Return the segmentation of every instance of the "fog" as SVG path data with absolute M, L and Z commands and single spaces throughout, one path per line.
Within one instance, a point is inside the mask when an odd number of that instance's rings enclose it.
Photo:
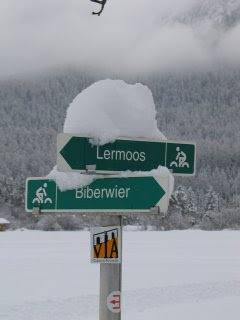
M 208 68 L 217 63 L 235 65 L 240 66 L 240 17 L 236 14 L 240 13 L 240 0 L 108 0 L 104 10 L 100 17 L 92 15 L 91 11 L 98 11 L 100 6 L 87 0 L 0 0 L 0 68 L 2 77 L 15 74 L 65 66 L 76 66 L 87 68 L 111 70 L 115 72 L 134 73 L 175 70 L 186 70 L 194 68 Z

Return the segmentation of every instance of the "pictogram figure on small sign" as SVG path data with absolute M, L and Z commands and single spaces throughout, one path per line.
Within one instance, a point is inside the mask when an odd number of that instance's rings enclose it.
M 36 191 L 36 198 L 33 199 L 32 203 L 36 203 L 40 204 L 47 203 L 52 203 L 52 199 L 47 196 L 46 187 L 47 189 L 47 183 L 44 183 L 42 187 L 38 188 Z
M 120 263 L 121 257 L 121 241 L 120 237 L 121 233 L 120 231 L 120 227 L 98 227 L 96 228 L 91 228 L 91 251 L 92 249 L 91 257 L 91 261 L 94 262 L 119 263 Z
M 178 168 L 185 167 L 189 168 L 189 163 L 186 161 L 187 157 L 185 152 L 181 151 L 179 145 L 176 149 L 177 153 L 176 159 L 175 160 L 177 161 L 173 161 L 170 163 L 170 167 L 176 167 Z
M 111 232 L 107 231 L 109 232 L 104 232 L 104 239 L 103 243 L 101 240 L 101 236 L 99 235 L 96 236 L 96 244 L 94 245 L 94 249 L 95 257 L 98 258 L 118 258 L 118 246 L 117 242 L 118 240 L 116 235 L 114 231 Z

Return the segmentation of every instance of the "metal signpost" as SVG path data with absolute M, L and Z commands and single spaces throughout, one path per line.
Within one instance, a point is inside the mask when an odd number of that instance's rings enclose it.
M 122 277 L 122 214 L 131 213 L 166 213 L 169 201 L 169 177 L 149 176 L 130 177 L 124 178 L 119 176 L 115 177 L 107 177 L 95 180 L 88 186 L 66 191 L 61 191 L 54 180 L 43 178 L 28 178 L 26 182 L 26 211 L 30 212 L 38 208 L 43 212 L 54 212 L 103 213 L 101 220 L 102 227 L 98 228 L 93 228 L 91 232 L 91 262 L 100 262 L 100 286 L 99 309 L 99 320 L 121 320 L 121 299 Z
M 100 285 L 99 308 L 99 320 L 121 320 L 121 303 L 122 281 L 122 262 L 117 264 L 113 263 L 100 263 Z M 101 216 L 101 223 L 103 227 L 110 226 L 119 226 L 121 231 L 121 242 L 122 240 L 122 216 Z M 120 253 L 120 261 L 122 261 L 122 253 Z
M 115 142 L 102 145 L 94 145 L 89 137 L 67 134 L 58 134 L 57 153 L 57 169 L 64 172 L 75 171 L 85 173 L 102 173 L 104 177 L 98 178 L 88 185 L 77 189 L 61 191 L 54 179 L 40 178 L 28 178 L 26 182 L 26 195 L 25 204 L 27 212 L 66 213 L 101 214 L 101 227 L 91 228 L 91 263 L 100 263 L 100 293 L 99 320 L 121 320 L 122 258 L 122 215 L 137 213 L 161 214 L 167 212 L 169 201 L 169 176 L 148 175 L 130 176 L 126 177 L 109 175 L 119 173 L 126 170 L 147 172 L 162 166 L 168 167 L 174 175 L 191 176 L 195 174 L 196 154 L 196 147 L 194 143 L 167 141 L 150 141 L 143 139 L 118 138 Z
M 67 134 L 59 134 L 57 146 L 58 151 L 57 158 L 57 166 L 59 171 L 67 172 L 71 171 L 86 172 L 90 169 L 96 172 L 103 173 L 116 173 L 127 170 L 138 171 L 150 171 L 160 166 L 164 166 L 171 170 L 174 175 L 180 175 L 191 176 L 195 174 L 195 169 L 196 147 L 194 143 L 165 141 L 150 141 L 142 139 L 119 138 L 115 142 L 102 145 L 93 145 L 89 137 L 84 137 Z
M 122 220 L 120 216 L 104 216 L 101 217 L 101 223 L 103 227 L 91 228 L 91 263 L 100 262 L 100 287 L 99 310 L 99 320 L 121 320 L 121 300 L 122 278 L 122 249 L 121 251 L 122 243 Z

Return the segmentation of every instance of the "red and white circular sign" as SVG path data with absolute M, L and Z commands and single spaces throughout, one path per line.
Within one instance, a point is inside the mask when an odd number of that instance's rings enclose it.
M 119 313 L 121 310 L 121 292 L 119 291 L 113 291 L 107 298 L 107 306 L 110 311 L 114 313 Z

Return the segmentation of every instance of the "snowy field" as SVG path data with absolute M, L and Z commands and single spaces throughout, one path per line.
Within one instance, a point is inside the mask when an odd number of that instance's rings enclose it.
M 173 231 L 169 232 L 124 232 L 123 249 L 123 293 L 122 320 L 158 320 L 162 319 L 169 320 L 212 320 L 239 319 L 240 315 L 240 231 L 209 232 L 197 231 Z M 88 232 L 70 232 L 11 231 L 0 233 L 0 320 L 61 320 L 98 319 L 99 264 L 90 264 L 90 237 Z

